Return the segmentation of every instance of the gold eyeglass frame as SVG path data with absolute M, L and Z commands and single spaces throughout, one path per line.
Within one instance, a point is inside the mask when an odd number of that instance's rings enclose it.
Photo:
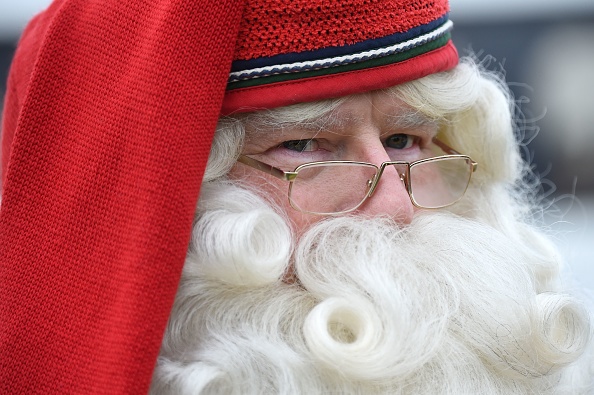
M 321 161 L 305 163 L 298 166 L 292 171 L 285 171 L 273 166 L 242 154 L 238 159 L 239 162 L 290 183 L 287 196 L 291 207 L 301 212 L 316 215 L 337 215 L 351 212 L 359 208 L 366 200 L 372 196 L 386 167 L 396 165 L 406 166 L 406 171 L 399 174 L 401 180 L 404 184 L 410 199 L 413 205 L 419 208 L 428 209 L 438 209 L 450 206 L 459 201 L 465 194 L 469 184 L 472 174 L 478 169 L 478 163 L 468 156 L 460 153 L 437 138 L 433 138 L 432 142 L 448 155 L 443 155 L 419 160 L 411 162 L 401 161 L 387 161 L 378 166 L 368 162 L 341 160 Z M 368 191 L 363 198 L 360 203 L 353 208 L 337 212 L 327 213 L 321 213 L 304 210 L 294 204 L 291 198 L 291 194 L 293 183 L 297 176 L 300 170 L 306 167 L 321 165 L 327 164 L 347 164 L 371 166 L 375 168 L 376 172 L 372 180 L 368 180 Z M 447 159 L 445 158 L 456 158 L 465 159 L 471 167 L 466 187 L 460 197 L 451 203 L 440 206 L 430 207 L 420 205 L 416 202 L 412 192 L 412 187 L 410 181 L 410 169 L 416 165 L 437 160 Z

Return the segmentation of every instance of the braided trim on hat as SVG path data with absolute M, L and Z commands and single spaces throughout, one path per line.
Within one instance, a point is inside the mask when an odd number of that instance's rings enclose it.
M 233 91 L 240 88 L 255 87 L 261 87 L 273 83 L 291 81 L 314 77 L 325 76 L 359 70 L 372 69 L 378 67 L 402 62 L 444 46 L 450 39 L 450 35 L 446 34 L 436 40 L 430 41 L 422 45 L 417 46 L 403 52 L 397 52 L 387 56 L 373 58 L 356 62 L 337 65 L 333 67 L 319 68 L 289 73 L 278 73 L 260 77 L 235 82 L 228 85 L 227 91 Z
M 389 56 L 398 53 L 402 53 L 436 40 L 443 37 L 449 33 L 453 26 L 452 22 L 448 20 L 443 24 L 432 31 L 423 35 L 415 37 L 406 41 L 372 50 L 346 55 L 316 60 L 283 64 L 256 68 L 249 70 L 230 72 L 229 84 L 236 82 L 282 74 L 298 73 L 347 65 Z M 233 86 L 228 86 L 228 89 L 233 89 Z
M 430 45 L 436 49 L 426 52 L 426 48 L 416 48 L 411 52 L 420 51 L 418 55 L 407 52 L 408 58 L 400 61 L 388 61 L 384 58 L 380 59 L 385 64 L 372 67 L 364 67 L 365 63 L 345 66 L 353 69 L 342 72 L 313 75 L 326 70 L 317 70 L 306 73 L 308 77 L 281 81 L 274 83 L 273 79 L 280 76 L 265 77 L 260 80 L 270 80 L 270 83 L 256 85 L 239 89 L 227 90 L 223 104 L 221 114 L 228 115 L 235 113 L 248 112 L 343 96 L 386 88 L 423 77 L 427 75 L 451 69 L 458 63 L 458 54 L 451 40 L 447 40 L 445 45 L 433 42 L 425 45 Z M 402 53 L 395 56 L 402 57 Z M 378 63 L 378 59 L 372 62 Z

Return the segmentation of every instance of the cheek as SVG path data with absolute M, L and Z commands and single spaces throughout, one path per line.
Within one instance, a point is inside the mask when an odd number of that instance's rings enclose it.
M 288 182 L 283 181 L 259 171 L 240 164 L 236 164 L 227 175 L 232 180 L 241 181 L 241 184 L 249 187 L 258 193 L 265 199 L 270 200 L 282 210 L 290 221 L 293 232 L 298 237 L 312 225 L 322 219 L 323 217 L 303 213 L 291 207 L 288 198 Z

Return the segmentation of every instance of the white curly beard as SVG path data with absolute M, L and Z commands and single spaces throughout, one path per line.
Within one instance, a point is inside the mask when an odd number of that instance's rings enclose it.
M 366 220 L 349 217 L 326 219 L 305 233 L 293 251 L 290 231 L 282 217 L 254 195 L 227 183 L 215 184 L 203 190 L 199 218 L 153 381 L 152 394 L 357 394 L 586 394 L 594 390 L 588 313 L 575 298 L 559 292 L 556 258 L 520 239 L 509 237 L 489 226 L 447 213 L 420 213 L 409 226 L 401 227 L 384 219 Z M 299 282 L 291 285 L 281 279 L 292 264 Z M 525 230 L 526 239 L 536 235 Z

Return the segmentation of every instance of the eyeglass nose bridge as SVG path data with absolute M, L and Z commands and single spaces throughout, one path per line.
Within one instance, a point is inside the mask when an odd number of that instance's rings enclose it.
M 387 166 L 394 166 L 400 179 L 404 184 L 408 194 L 410 195 L 410 188 L 409 184 L 410 174 L 410 164 L 407 162 L 401 162 L 398 161 L 394 162 L 383 162 L 378 169 L 378 171 L 375 176 L 372 180 L 368 180 L 369 191 L 366 198 L 371 198 L 375 190 L 384 171 Z M 404 171 L 400 171 L 397 166 L 402 166 Z

